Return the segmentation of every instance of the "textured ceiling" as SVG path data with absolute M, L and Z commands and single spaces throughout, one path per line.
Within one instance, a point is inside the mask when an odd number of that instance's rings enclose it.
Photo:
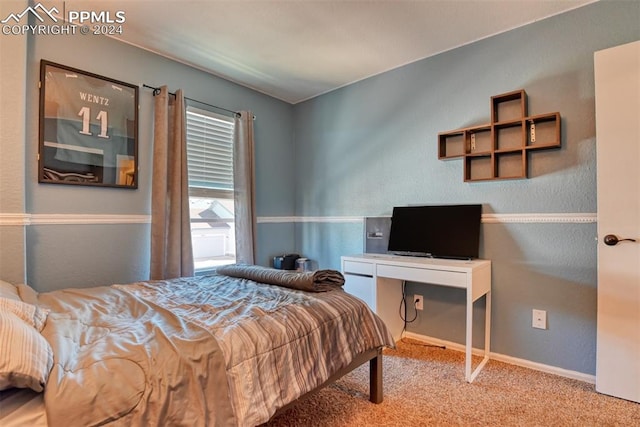
M 96 10 L 124 11 L 126 15 L 123 34 L 116 37 L 126 42 L 177 60 L 280 99 L 294 104 L 388 70 L 542 19 L 588 4 L 594 0 L 473 0 L 373 1 L 263 0 L 205 1 L 67 0 L 67 6 Z

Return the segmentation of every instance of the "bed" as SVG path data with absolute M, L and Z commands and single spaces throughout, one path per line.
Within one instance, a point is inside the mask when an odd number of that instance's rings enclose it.
M 0 281 L 0 353 L 0 394 L 0 425 L 120 425 L 257 426 L 363 363 L 370 364 L 370 400 L 376 404 L 382 401 L 382 348 L 394 346 L 393 339 L 382 321 L 362 301 L 341 290 L 344 280 L 339 272 L 331 270 L 297 273 L 254 266 L 233 265 L 220 268 L 215 275 L 38 293 L 26 285 L 14 286 Z

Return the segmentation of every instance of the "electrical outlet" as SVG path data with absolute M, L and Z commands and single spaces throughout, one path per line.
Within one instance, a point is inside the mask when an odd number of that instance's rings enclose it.
M 547 314 L 545 310 L 541 310 L 533 309 L 532 314 L 532 327 L 534 328 L 543 329 L 547 329 Z
M 423 310 L 423 296 L 421 295 L 414 295 L 414 305 L 417 311 L 418 310 Z

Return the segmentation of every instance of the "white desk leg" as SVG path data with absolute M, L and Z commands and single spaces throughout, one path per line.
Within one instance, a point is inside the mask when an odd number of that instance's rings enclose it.
M 465 379 L 468 383 L 472 381 L 471 375 L 472 349 L 472 343 L 473 309 L 473 301 L 471 287 L 467 287 L 466 306 L 466 329 L 465 352 Z
M 485 320 L 485 359 L 489 359 L 490 349 L 491 325 L 491 289 L 486 293 Z
M 472 373 L 471 370 L 471 351 L 472 345 L 469 336 L 472 326 L 469 322 L 469 306 L 471 306 L 471 312 L 472 310 L 473 302 L 467 306 L 467 340 L 466 357 L 465 378 L 468 382 L 472 382 L 477 376 L 489 359 L 490 347 L 491 308 L 491 291 L 488 291 L 485 295 L 486 304 L 485 307 L 485 336 L 484 355 L 483 359 Z

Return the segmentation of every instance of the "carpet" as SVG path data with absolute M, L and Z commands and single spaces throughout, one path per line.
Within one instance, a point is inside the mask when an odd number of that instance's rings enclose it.
M 640 404 L 596 393 L 594 384 L 566 378 L 496 361 L 490 360 L 472 384 L 464 381 L 464 353 L 425 345 L 417 341 L 403 339 L 394 350 L 385 350 L 383 361 L 384 401 L 378 405 L 368 402 L 368 364 L 363 365 L 341 379 L 271 420 L 263 427 L 299 426 L 539 426 L 640 426 Z

